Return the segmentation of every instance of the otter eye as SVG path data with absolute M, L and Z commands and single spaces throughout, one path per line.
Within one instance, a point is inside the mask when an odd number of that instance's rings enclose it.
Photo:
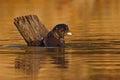
M 69 30 L 68 27 L 65 27 L 65 30 L 68 31 Z

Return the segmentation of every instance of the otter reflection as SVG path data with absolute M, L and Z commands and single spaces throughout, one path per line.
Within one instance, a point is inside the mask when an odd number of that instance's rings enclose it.
M 36 47 L 28 47 L 26 50 L 25 48 L 26 52 L 22 54 L 18 54 L 17 58 L 15 60 L 15 69 L 19 69 L 19 70 L 24 72 L 26 74 L 38 74 L 39 70 L 45 67 L 46 66 L 50 66 L 48 65 L 52 64 L 57 68 L 67 68 L 68 66 L 68 62 L 66 58 L 65 59 L 65 55 L 64 48 L 50 48 L 41 50 L 40 48 Z

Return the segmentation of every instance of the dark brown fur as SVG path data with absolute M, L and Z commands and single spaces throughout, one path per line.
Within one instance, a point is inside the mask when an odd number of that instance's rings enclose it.
M 43 46 L 42 45 L 44 46 L 51 47 L 61 47 L 65 46 L 65 42 L 64 37 L 67 32 L 69 32 L 69 29 L 67 25 L 65 24 L 59 24 L 55 26 L 47 35 L 42 41 L 44 41 L 41 43 L 43 44 L 39 46 Z

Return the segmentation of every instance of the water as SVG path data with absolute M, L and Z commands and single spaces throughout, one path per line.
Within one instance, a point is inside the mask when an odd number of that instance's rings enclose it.
M 120 0 L 38 0 L 40 1 L 28 0 L 24 1 L 24 0 L 19 1 L 9 0 L 7 2 L 7 4 L 5 0 L 0 3 L 0 31 L 0 79 L 3 80 L 119 80 L 120 78 L 120 42 L 120 23 Z M 28 15 L 26 14 L 36 14 L 50 31 L 56 24 L 61 23 L 65 23 L 69 25 L 70 29 L 73 34 L 72 36 L 66 36 L 66 48 L 54 48 L 28 47 L 23 39 L 15 27 L 13 23 L 13 19 L 18 16 Z

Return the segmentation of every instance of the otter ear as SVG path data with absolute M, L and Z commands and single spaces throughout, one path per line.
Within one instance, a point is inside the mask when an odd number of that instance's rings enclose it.
M 56 30 L 58 30 L 57 26 L 55 29 Z
M 58 29 L 59 28 L 55 27 L 52 29 L 53 31 L 58 30 Z

